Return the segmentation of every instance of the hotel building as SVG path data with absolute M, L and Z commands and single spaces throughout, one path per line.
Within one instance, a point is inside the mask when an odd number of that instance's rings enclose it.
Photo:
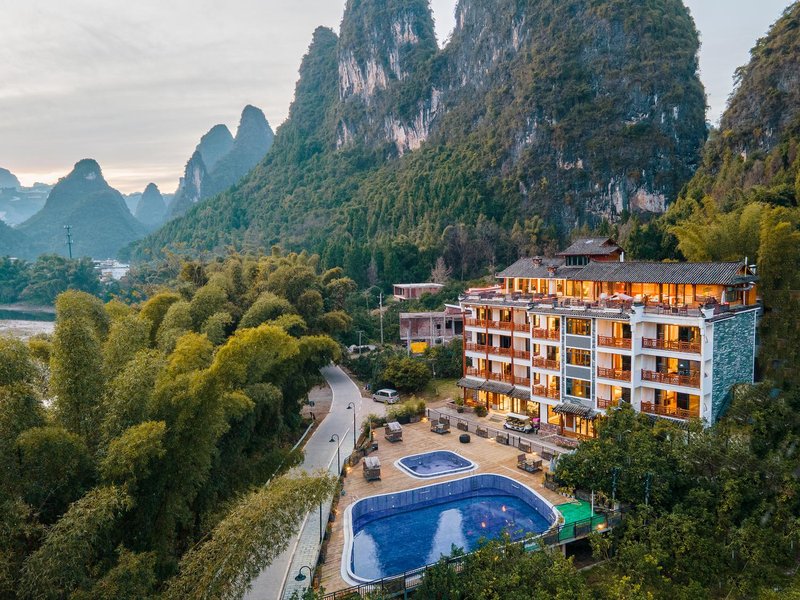
M 459 382 L 466 400 L 497 411 L 527 414 L 540 420 L 541 430 L 572 438 L 595 437 L 595 420 L 620 403 L 629 403 L 637 411 L 673 420 L 701 419 L 706 425 L 716 422 L 728 406 L 733 384 L 753 382 L 758 313 L 756 276 L 745 263 L 666 263 L 625 261 L 622 249 L 610 238 L 581 239 L 554 258 L 522 258 L 499 274 L 500 286 L 467 291 L 460 299 L 464 314 L 464 376 Z

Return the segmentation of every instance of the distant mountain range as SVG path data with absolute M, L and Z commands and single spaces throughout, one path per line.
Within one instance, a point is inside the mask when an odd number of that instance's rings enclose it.
M 187 164 L 174 199 L 169 207 L 169 219 L 183 215 L 186 211 L 199 202 L 226 190 L 237 183 L 254 167 L 262 160 L 272 146 L 274 134 L 262 111 L 255 107 L 247 105 L 243 110 L 235 139 L 225 125 L 216 125 L 203 136 Z
M 160 226 L 168 217 L 168 205 L 174 215 L 200 200 L 233 186 L 262 159 L 272 144 L 273 133 L 261 110 L 248 105 L 243 111 L 235 139 L 224 125 L 216 125 L 202 138 L 193 158 L 187 166 L 188 177 L 181 179 L 177 195 L 161 193 L 153 182 L 141 193 L 122 195 L 107 183 L 97 162 L 91 158 L 79 161 L 71 172 L 54 186 L 38 184 L 31 188 L 21 187 L 18 178 L 6 169 L 0 169 L 0 255 L 8 254 L 25 258 L 33 258 L 43 253 L 67 254 L 64 226 L 71 225 L 74 255 L 101 258 L 116 257 L 120 249 Z M 194 176 L 195 163 L 198 175 Z

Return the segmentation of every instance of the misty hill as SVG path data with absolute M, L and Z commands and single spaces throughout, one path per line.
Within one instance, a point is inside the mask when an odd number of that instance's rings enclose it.
M 23 222 L 32 216 L 44 206 L 52 186 L 41 183 L 37 183 L 30 187 L 8 187 L 0 189 L 0 219 L 9 225 L 14 226 Z
M 248 105 L 243 110 L 235 139 L 225 125 L 216 125 L 204 135 L 187 164 L 176 195 L 169 207 L 170 219 L 181 215 L 200 201 L 213 196 L 235 185 L 262 160 L 271 147 L 274 135 L 263 113 L 260 109 Z
M 515 0 L 460 0 L 456 12 L 456 27 L 446 48 L 437 49 L 430 10 L 425 0 L 349 0 L 341 25 L 341 38 L 328 29 L 318 28 L 302 64 L 289 119 L 278 130 L 274 146 L 260 166 L 237 186 L 170 223 L 137 246 L 134 255 L 182 242 L 195 249 L 220 250 L 227 245 L 268 247 L 273 244 L 319 252 L 325 264 L 346 264 L 347 274 L 363 283 L 370 261 L 386 276 L 427 276 L 438 255 L 445 255 L 449 263 L 492 264 L 515 260 L 522 248 L 497 232 L 524 231 L 516 239 L 542 243 L 565 236 L 573 227 L 616 219 L 624 212 L 661 213 L 695 171 L 706 135 L 704 91 L 697 74 L 698 35 L 690 15 L 680 0 L 648 0 L 646 11 L 639 2 L 556 0 L 522 3 Z
M 16 189 L 20 187 L 20 183 L 17 177 L 7 169 L 0 167 L 0 189 L 8 188 L 12 188 Z
M 24 234 L 9 226 L 0 219 L 0 256 L 11 256 L 20 257 L 20 250 L 24 250 L 28 244 L 27 240 Z
M 142 195 L 137 206 L 135 214 L 136 219 L 138 220 L 150 229 L 157 227 L 164 222 L 166 215 L 166 205 L 163 197 L 158 188 L 154 183 L 149 183 Z
M 42 210 L 19 226 L 18 230 L 26 235 L 29 245 L 21 255 L 32 256 L 48 252 L 66 254 L 64 225 L 71 225 L 74 240 L 73 255 L 78 256 L 90 256 L 94 258 L 115 257 L 119 249 L 132 241 L 141 238 L 146 232 L 145 227 L 131 215 L 120 193 L 108 185 L 97 162 L 91 159 L 85 159 L 76 163 L 72 172 L 60 180 L 51 191 Z

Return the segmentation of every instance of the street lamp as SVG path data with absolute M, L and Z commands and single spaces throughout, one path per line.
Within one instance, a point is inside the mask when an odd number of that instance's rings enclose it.
M 337 476 L 341 476 L 340 448 L 340 436 L 335 432 L 331 437 L 329 441 L 332 443 L 337 442 Z
M 358 335 L 359 355 L 360 357 L 362 353 L 362 334 L 365 333 L 361 330 L 357 330 Z
M 356 426 L 356 408 L 355 403 L 351 401 L 347 406 L 347 410 L 353 410 L 353 445 L 354 443 L 353 449 L 355 453 L 357 443 Z
M 298 573 L 295 577 L 296 582 L 297 581 L 303 581 L 307 578 L 306 577 L 303 573 L 303 569 L 308 569 L 309 574 L 309 578 L 312 574 L 312 571 L 310 567 L 306 565 L 303 565 L 300 569 Z

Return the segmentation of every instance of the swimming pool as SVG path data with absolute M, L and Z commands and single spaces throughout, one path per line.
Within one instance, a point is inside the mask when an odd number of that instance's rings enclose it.
M 548 530 L 557 520 L 556 510 L 551 504 L 528 487 L 505 476 L 493 474 L 480 474 L 414 489 L 361 499 L 346 509 L 344 517 L 345 541 L 341 572 L 344 579 L 353 585 L 399 574 L 436 562 L 442 555 L 450 555 L 454 544 L 468 552 L 476 549 L 481 538 L 496 538 L 506 530 L 514 539 Z
M 404 457 L 395 462 L 396 466 L 413 477 L 424 479 L 471 471 L 477 468 L 476 464 L 454 452 L 448 451 L 433 451 Z

